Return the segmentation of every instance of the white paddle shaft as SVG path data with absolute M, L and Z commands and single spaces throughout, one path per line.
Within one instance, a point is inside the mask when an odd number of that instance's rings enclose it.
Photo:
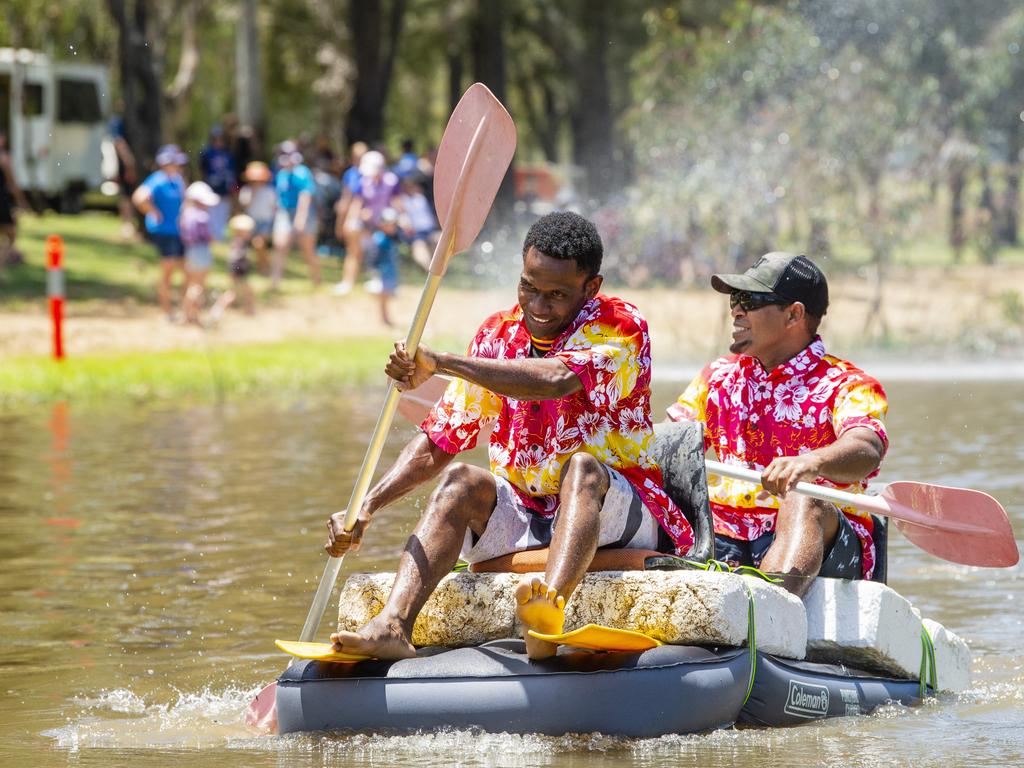
M 843 506 L 850 506 L 886 515 L 891 512 L 889 505 L 881 497 L 852 493 L 805 482 L 798 482 L 794 489 L 798 493 Z M 708 472 L 722 475 L 761 486 L 761 473 L 750 468 L 732 465 L 706 459 L 705 463 Z
M 455 241 L 454 222 L 467 186 L 466 178 L 484 144 L 485 117 L 476 128 L 462 164 L 442 233 L 433 255 L 424 288 L 406 340 L 406 350 L 410 358 L 414 357 L 443 276 L 453 253 Z M 352 530 L 380 458 L 401 394 L 393 381 L 389 385 L 387 396 L 351 494 L 346 511 L 344 526 L 346 531 Z M 309 642 L 315 637 L 328 603 L 344 558 L 331 556 L 328 560 L 300 634 L 300 641 Z

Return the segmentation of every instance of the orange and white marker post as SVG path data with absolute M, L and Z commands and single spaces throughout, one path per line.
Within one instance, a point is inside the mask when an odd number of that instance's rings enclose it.
M 63 264 L 64 245 L 61 237 L 52 235 L 47 238 L 46 246 L 47 256 L 47 289 L 50 313 L 53 326 L 53 358 L 59 360 L 64 358 L 62 331 L 63 309 L 65 294 L 65 282 Z

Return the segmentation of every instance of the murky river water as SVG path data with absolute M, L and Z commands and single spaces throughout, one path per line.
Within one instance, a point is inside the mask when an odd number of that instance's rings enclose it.
M 13 766 L 228 766 L 499 765 L 503 766 L 872 765 L 1019 765 L 1024 763 L 1024 655 L 1022 649 L 1023 568 L 995 571 L 950 565 L 920 552 L 894 532 L 890 555 L 890 584 L 929 615 L 967 639 L 975 655 L 973 689 L 914 709 L 888 707 L 874 715 L 783 730 L 734 730 L 637 742 L 601 737 L 546 738 L 447 733 L 404 737 L 356 736 L 257 736 L 241 724 L 241 714 L 254 692 L 274 678 L 286 662 L 273 648 L 273 638 L 297 636 L 324 564 L 319 550 L 326 516 L 346 500 L 383 396 L 376 392 L 320 400 L 233 402 L 220 406 L 49 407 L 0 416 L 0 763 Z M 1024 527 L 1024 382 L 890 383 L 892 448 L 882 479 L 918 479 L 987 490 L 1005 504 L 1021 540 Z M 346 559 L 345 570 L 390 569 L 425 497 L 421 494 L 380 515 L 361 554 Z M 391 460 L 412 430 L 404 425 L 396 429 L 383 459 Z M 663 381 L 656 386 L 657 405 L 664 406 L 679 386 Z

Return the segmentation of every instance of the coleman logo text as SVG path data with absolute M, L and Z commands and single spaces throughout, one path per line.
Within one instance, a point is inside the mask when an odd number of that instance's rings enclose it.
M 829 692 L 826 687 L 798 682 L 790 679 L 787 699 L 784 711 L 792 715 L 805 718 L 818 718 L 827 716 L 829 705 Z

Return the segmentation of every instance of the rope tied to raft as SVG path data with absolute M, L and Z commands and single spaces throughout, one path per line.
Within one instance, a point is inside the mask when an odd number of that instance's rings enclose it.
M 934 691 L 938 691 L 937 680 L 937 670 L 933 640 L 926 627 L 922 626 L 921 634 L 922 646 L 921 663 L 919 677 L 920 684 L 919 689 L 921 699 L 926 698 L 929 686 Z
M 743 706 L 745 706 L 751 695 L 755 681 L 757 662 L 756 630 L 755 611 L 753 594 L 748 584 L 743 581 L 743 585 L 747 595 L 748 601 L 748 622 L 747 643 L 750 662 L 750 671 L 747 690 L 743 700 Z

